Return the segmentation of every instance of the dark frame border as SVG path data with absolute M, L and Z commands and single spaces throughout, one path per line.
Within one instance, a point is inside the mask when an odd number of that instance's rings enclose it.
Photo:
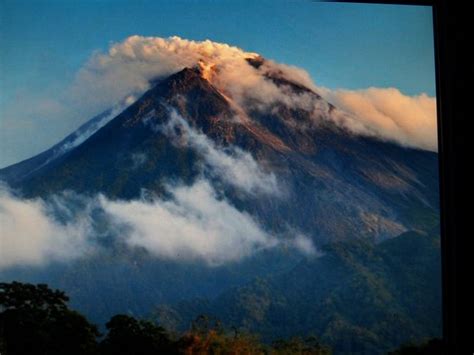
M 438 133 L 440 144 L 440 170 L 442 238 L 441 242 L 443 273 L 443 333 L 447 354 L 474 354 L 474 339 L 472 339 L 472 299 L 472 282 L 469 277 L 470 271 L 474 270 L 470 253 L 472 249 L 469 244 L 471 238 L 467 233 L 467 212 L 464 206 L 468 206 L 467 191 L 466 167 L 468 163 L 466 151 L 468 101 L 467 74 L 472 65 L 468 61 L 467 16 L 470 12 L 466 5 L 452 0 L 433 0 L 438 102 Z

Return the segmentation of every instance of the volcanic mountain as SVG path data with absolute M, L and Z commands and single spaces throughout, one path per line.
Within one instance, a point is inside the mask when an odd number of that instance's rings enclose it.
M 432 277 L 439 266 L 436 245 L 439 221 L 437 153 L 409 148 L 371 136 L 357 135 L 338 123 L 348 118 L 345 113 L 326 101 L 313 89 L 276 70 L 265 74 L 265 79 L 292 99 L 263 104 L 251 99 L 237 99 L 213 83 L 209 67 L 199 65 L 185 68 L 169 76 L 151 81 L 150 90 L 112 119 L 109 111 L 93 119 L 57 145 L 35 157 L 0 170 L 0 177 L 25 198 L 48 198 L 68 190 L 84 196 L 100 195 L 110 200 L 131 201 L 142 198 L 168 200 L 170 182 L 189 186 L 205 178 L 219 197 L 252 218 L 277 239 L 292 234 L 305 235 L 304 244 L 323 251 L 324 255 L 313 260 L 286 248 L 266 249 L 238 262 L 239 268 L 227 265 L 196 265 L 156 259 L 144 249 L 130 250 L 114 244 L 114 252 L 106 257 L 98 256 L 78 261 L 66 267 L 53 266 L 42 270 L 4 270 L 2 277 L 44 281 L 67 290 L 77 306 L 101 322 L 113 312 L 131 312 L 141 315 L 147 314 L 158 304 L 168 304 L 159 309 L 159 317 L 184 322 L 201 312 L 215 314 L 229 324 L 261 332 L 267 339 L 316 331 L 340 351 L 348 351 L 347 337 L 354 339 L 363 334 L 357 349 L 376 353 L 407 340 L 412 334 L 397 335 L 397 328 L 387 326 L 389 336 L 381 333 L 392 316 L 399 317 L 393 324 L 404 324 L 418 336 L 436 335 L 438 322 L 427 321 L 426 314 L 439 320 L 439 280 Z M 246 63 L 256 69 L 266 62 L 262 57 L 251 57 Z M 416 292 L 413 300 L 405 301 L 397 288 L 402 286 L 406 292 Z M 351 302 L 361 302 L 359 313 L 352 309 Z M 413 245 L 420 246 L 419 253 L 406 253 Z M 299 304 L 305 304 L 305 310 L 290 312 Z M 423 290 L 418 289 L 416 280 L 423 280 Z M 428 268 L 418 260 L 429 260 Z M 425 303 L 427 307 L 417 307 L 416 302 Z M 109 234 L 106 244 L 115 237 Z M 314 323 L 304 317 L 314 317 Z

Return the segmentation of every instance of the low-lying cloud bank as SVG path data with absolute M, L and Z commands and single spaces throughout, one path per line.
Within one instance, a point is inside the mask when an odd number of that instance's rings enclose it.
M 193 261 L 204 262 L 210 265 L 218 265 L 243 259 L 256 253 L 261 250 L 286 245 L 307 255 L 315 255 L 316 250 L 311 240 L 296 232 L 290 235 L 275 235 L 268 232 L 250 215 L 237 209 L 226 199 L 218 194 L 206 179 L 200 179 L 190 186 L 168 186 L 169 199 L 140 199 L 132 201 L 112 201 L 100 195 L 94 198 L 87 198 L 72 194 L 65 193 L 57 195 L 46 201 L 41 199 L 20 199 L 3 186 L 0 193 L 0 270 L 16 266 L 40 266 L 56 261 L 68 261 L 87 256 L 101 251 L 103 244 L 99 242 L 103 235 L 104 229 L 119 241 L 132 248 L 139 247 L 144 248 L 155 257 L 184 262 Z
M 150 203 L 139 201 L 126 202 L 122 201 L 109 201 L 100 197 L 100 205 L 113 219 L 113 223 L 127 226 L 132 229 L 126 240 L 129 245 L 143 247 L 156 256 L 172 259 L 191 260 L 196 259 L 205 260 L 212 264 L 219 264 L 230 261 L 234 261 L 250 255 L 260 250 L 276 246 L 278 242 L 276 238 L 265 232 L 262 228 L 251 216 L 244 212 L 240 212 L 225 199 L 218 198 L 213 188 L 205 180 L 197 182 L 190 187 L 182 186 L 176 188 L 172 191 L 173 199 L 168 201 L 157 200 Z
M 78 215 L 73 219 L 65 223 L 61 223 L 50 216 L 49 206 L 42 199 L 26 200 L 20 199 L 11 194 L 3 185 L 0 189 L 0 270 L 7 267 L 25 265 L 40 266 L 47 262 L 71 260 L 89 253 L 92 246 L 86 238 L 92 233 L 90 217 L 87 213 Z

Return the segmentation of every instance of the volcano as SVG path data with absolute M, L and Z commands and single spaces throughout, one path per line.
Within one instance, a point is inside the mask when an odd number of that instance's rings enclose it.
M 387 238 L 408 230 L 424 229 L 425 220 L 438 214 L 438 196 L 437 153 L 408 148 L 369 137 L 357 136 L 336 125 L 331 117 L 338 110 L 310 89 L 276 75 L 267 78 L 295 95 L 307 92 L 320 108 L 317 118 L 312 111 L 293 108 L 280 102 L 265 110 L 244 110 L 205 79 L 200 68 L 186 68 L 158 83 L 133 104 L 75 148 L 58 155 L 57 151 L 69 141 L 70 137 L 42 154 L 1 170 L 0 177 L 15 188 L 20 188 L 27 197 L 45 196 L 67 189 L 82 193 L 104 193 L 107 197 L 131 199 L 139 197 L 140 191 L 145 189 L 158 193 L 163 191 L 162 184 L 171 179 L 179 179 L 189 183 L 198 177 L 203 158 L 192 146 L 174 144 L 168 135 L 152 128 L 167 123 L 171 107 L 195 130 L 205 135 L 221 149 L 236 147 L 251 154 L 268 172 L 273 172 L 283 183 L 281 188 L 290 192 L 288 198 L 279 200 L 273 196 L 259 196 L 257 200 L 240 194 L 231 186 L 224 187 L 225 193 L 252 214 L 269 215 L 274 219 L 304 227 L 305 231 L 317 231 L 319 242 L 339 238 L 354 237 Z M 107 112 L 88 122 L 71 136 L 80 137 L 80 133 L 111 112 Z M 421 213 L 427 218 L 412 218 Z M 137 162 L 138 157 L 143 157 L 143 162 Z
M 170 184 L 189 186 L 203 180 L 211 186 L 219 201 L 226 201 L 240 213 L 249 217 L 277 241 L 278 247 L 262 248 L 230 263 L 207 264 L 197 262 L 156 258 L 145 246 L 134 248 L 115 242 L 115 232 L 107 229 L 101 242 L 108 251 L 63 264 L 57 263 L 41 268 L 13 268 L 0 272 L 3 278 L 45 282 L 68 291 L 75 306 L 97 321 L 102 322 L 115 312 L 128 312 L 143 316 L 153 313 L 162 322 L 171 321 L 178 328 L 200 313 L 214 314 L 229 325 L 257 332 L 270 341 L 282 336 L 318 334 L 337 351 L 359 351 L 378 354 L 413 338 L 439 335 L 440 326 L 438 157 L 436 153 L 404 146 L 369 135 L 355 134 L 339 122 L 350 119 L 348 115 L 327 101 L 312 88 L 278 70 L 266 71 L 264 79 L 288 99 L 262 103 L 248 97 L 237 98 L 212 81 L 213 67 L 200 64 L 151 81 L 149 90 L 113 118 L 111 109 L 97 116 L 52 148 L 30 159 L 0 170 L 0 177 L 23 198 L 46 200 L 65 192 L 91 197 L 99 195 L 110 201 L 132 202 L 141 199 L 171 201 Z M 265 58 L 252 56 L 246 60 L 249 69 L 269 65 Z M 92 216 L 98 229 L 104 217 L 98 212 Z M 155 238 L 165 238 L 157 231 Z M 224 217 L 216 213 L 216 221 Z

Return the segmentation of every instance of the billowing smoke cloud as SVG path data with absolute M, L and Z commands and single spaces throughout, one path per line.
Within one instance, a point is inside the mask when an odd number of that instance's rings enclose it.
M 142 199 L 131 201 L 112 201 L 100 195 L 93 198 L 88 198 L 69 193 L 54 196 L 47 200 L 37 199 L 29 200 L 16 197 L 3 187 L 0 194 L 0 270 L 19 265 L 38 266 L 54 261 L 67 261 L 86 256 L 101 251 L 100 239 L 104 228 L 113 233 L 113 237 L 131 247 L 142 247 L 156 257 L 179 261 L 200 261 L 212 265 L 218 265 L 251 256 L 260 250 L 285 245 L 308 255 L 315 255 L 315 249 L 310 239 L 296 232 L 288 236 L 274 235 L 268 232 L 246 212 L 239 211 L 213 189 L 207 180 L 202 179 L 189 186 L 176 185 L 168 187 L 169 199 Z
M 287 100 L 287 95 L 283 92 L 270 80 L 264 76 L 268 73 L 280 73 L 310 88 L 315 88 L 309 76 L 305 71 L 298 68 L 270 61 L 266 61 L 257 68 L 248 64 L 248 58 L 259 58 L 258 54 L 244 51 L 236 47 L 210 41 L 193 41 L 175 37 L 165 38 L 152 37 L 132 36 L 120 43 L 113 44 L 107 53 L 96 53 L 78 74 L 73 89 L 74 95 L 82 101 L 91 99 L 99 106 L 107 106 L 131 92 L 143 92 L 148 89 L 150 80 L 168 76 L 186 67 L 200 66 L 203 72 L 203 76 L 225 94 L 241 103 L 249 96 L 257 101 L 268 103 L 277 100 Z
M 409 146 L 433 151 L 437 151 L 437 138 L 436 103 L 435 99 L 424 94 L 412 97 L 404 95 L 398 90 L 393 88 L 385 89 L 373 88 L 357 91 L 339 90 L 333 91 L 315 86 L 307 72 L 301 69 L 267 60 L 261 61 L 258 54 L 244 51 L 236 47 L 210 41 L 191 41 L 177 37 L 165 38 L 133 36 L 120 43 L 112 45 L 107 53 L 96 53 L 78 75 L 74 88 L 75 95 L 80 98 L 84 95 L 89 99 L 93 95 L 93 100 L 104 101 L 107 105 L 130 92 L 142 92 L 148 88 L 150 79 L 168 76 L 186 67 L 200 66 L 204 76 L 227 97 L 246 111 L 250 108 L 267 109 L 277 102 L 293 107 L 300 108 L 327 116 L 329 106 L 318 100 L 309 92 L 294 93 L 284 85 L 276 85 L 267 75 L 275 75 L 295 82 L 321 94 L 337 107 L 349 113 L 352 117 L 341 118 L 337 113 L 329 117 L 354 133 L 375 136 Z M 254 60 L 259 65 L 250 65 L 248 59 Z
M 437 139 L 436 99 L 423 94 L 416 96 L 409 96 L 405 95 L 395 88 L 371 88 L 364 90 L 330 90 L 319 87 L 318 91 L 329 101 L 339 108 L 352 115 L 354 119 L 348 119 L 343 122 L 345 126 L 356 133 L 374 135 L 384 139 L 397 142 L 403 145 L 433 151 L 437 151 L 438 144 Z
M 193 149 L 204 158 L 208 173 L 222 179 L 228 184 L 232 185 L 245 192 L 251 194 L 268 194 L 274 196 L 279 196 L 282 192 L 282 186 L 277 181 L 276 177 L 273 173 L 264 171 L 253 158 L 249 153 L 242 150 L 237 147 L 218 148 L 215 143 L 204 134 L 191 127 L 187 121 L 183 118 L 174 109 L 170 109 L 169 119 L 166 124 L 152 127 L 168 136 L 175 145 L 183 146 L 187 146 Z

